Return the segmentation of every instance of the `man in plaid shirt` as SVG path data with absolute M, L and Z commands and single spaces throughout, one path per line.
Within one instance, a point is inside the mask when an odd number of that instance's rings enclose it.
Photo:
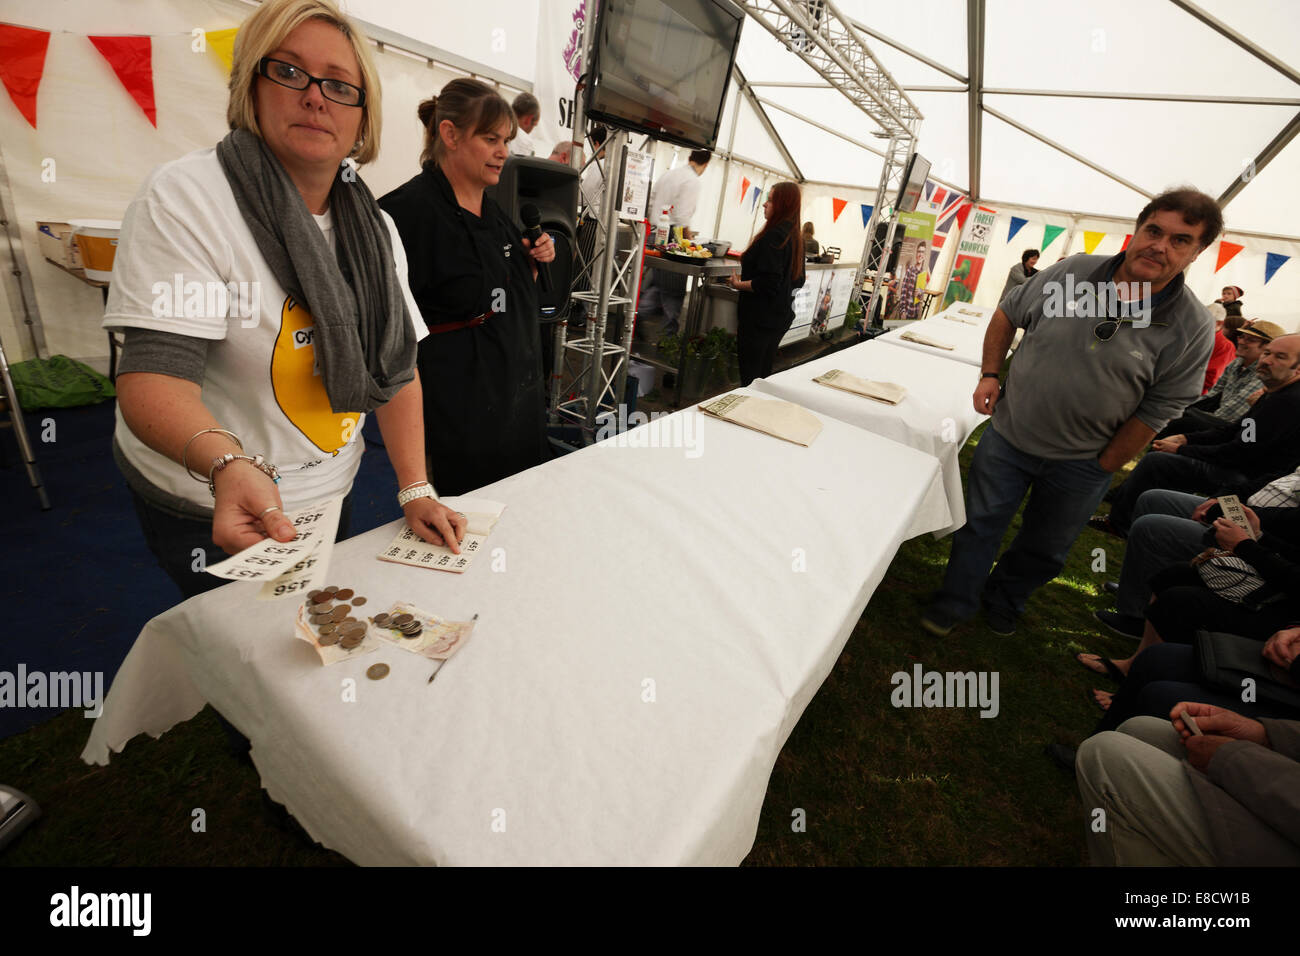
M 1286 331 L 1274 322 L 1259 320 L 1237 331 L 1237 358 L 1229 364 L 1206 396 L 1189 406 L 1180 418 L 1172 422 L 1157 436 L 1157 440 L 1172 435 L 1218 427 L 1240 420 L 1263 393 L 1263 385 L 1257 374 L 1257 360 L 1264 346 Z

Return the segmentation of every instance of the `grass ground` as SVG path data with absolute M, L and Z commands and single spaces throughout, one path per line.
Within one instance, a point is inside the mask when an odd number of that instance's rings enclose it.
M 1123 543 L 1085 529 L 1062 575 L 1034 595 L 1014 637 L 997 636 L 976 620 L 938 641 L 917 625 L 923 601 L 940 581 L 950 544 L 925 537 L 904 544 L 857 625 L 831 675 L 811 702 L 776 762 L 749 862 L 754 865 L 1069 866 L 1084 864 L 1083 816 L 1072 776 L 1056 768 L 1042 753 L 1047 742 L 1076 743 L 1089 733 L 1099 714 L 1084 697 L 1088 687 L 1109 685 L 1080 668 L 1072 655 L 1088 649 L 1127 657 L 1133 642 L 1099 632 L 1091 611 L 1111 605 L 1100 584 L 1118 575 Z M 230 758 L 213 712 L 209 709 L 156 740 L 137 738 L 104 769 L 80 762 L 89 723 L 73 710 L 25 733 L 0 741 L 0 781 L 25 788 L 44 810 L 44 817 L 0 857 L 0 866 L 190 865 L 345 866 L 348 862 L 282 825 L 264 808 L 255 770 Z M 927 670 L 999 672 L 1000 714 L 985 720 L 973 709 L 895 709 L 890 705 L 891 675 L 918 662 Z M 1107 571 L 1093 571 L 1093 548 L 1104 548 Z M 196 807 L 206 811 L 206 832 L 192 830 Z M 794 811 L 804 810 L 805 829 L 796 832 Z M 973 439 L 962 452 L 963 472 L 974 446 Z

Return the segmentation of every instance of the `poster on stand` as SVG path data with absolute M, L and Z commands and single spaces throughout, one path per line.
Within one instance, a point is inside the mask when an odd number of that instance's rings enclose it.
M 988 252 L 997 212 L 981 205 L 971 215 L 958 247 L 957 254 L 940 310 L 946 309 L 954 302 L 972 302 Z

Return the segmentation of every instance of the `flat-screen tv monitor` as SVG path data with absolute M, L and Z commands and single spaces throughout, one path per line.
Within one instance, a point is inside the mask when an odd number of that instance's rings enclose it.
M 586 113 L 592 118 L 618 128 L 649 134 L 653 138 L 691 147 L 712 149 L 715 145 L 745 12 L 729 0 L 600 0 L 595 29 Z
M 898 200 L 895 206 L 898 211 L 907 212 L 914 212 L 920 200 L 926 180 L 932 164 L 917 153 L 913 153 L 910 158 L 904 174 Z

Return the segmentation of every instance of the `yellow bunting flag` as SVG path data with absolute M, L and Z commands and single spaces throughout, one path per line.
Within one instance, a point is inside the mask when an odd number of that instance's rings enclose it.
M 1105 232 L 1095 231 L 1088 231 L 1084 230 L 1084 245 L 1086 254 L 1092 254 L 1100 242 L 1105 237 Z
M 238 28 L 232 28 L 218 31 L 207 31 L 206 36 L 207 49 L 221 61 L 227 73 L 231 72 L 233 60 L 233 47 Z

